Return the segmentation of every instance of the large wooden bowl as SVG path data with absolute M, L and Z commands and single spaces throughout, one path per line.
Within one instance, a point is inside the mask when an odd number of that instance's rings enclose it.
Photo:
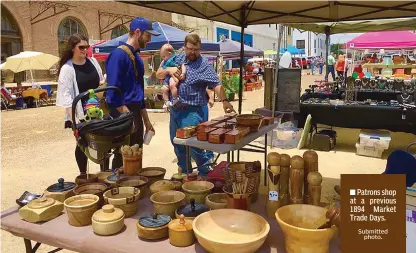
M 89 225 L 92 223 L 92 217 L 94 213 L 98 208 L 99 197 L 95 195 L 91 194 L 83 194 L 81 195 L 77 195 L 69 198 L 64 201 L 64 206 L 65 206 L 69 224 L 77 227 Z
M 207 212 L 200 215 L 194 219 L 193 224 L 194 232 L 198 241 L 204 249 L 211 253 L 254 253 L 260 248 L 266 239 L 271 227 L 266 220 L 257 214 L 247 211 L 235 209 L 219 209 Z
M 326 215 L 327 209 L 313 205 L 299 204 L 292 204 L 280 208 L 276 211 L 275 215 L 278 222 L 285 235 L 285 248 L 288 253 L 325 253 L 329 252 L 329 243 L 336 233 L 338 229 L 334 226 L 327 229 L 315 229 L 327 222 Z
M 210 182 L 206 181 L 191 181 L 189 182 L 185 182 L 182 186 L 182 188 L 186 195 L 186 203 L 190 203 L 190 199 L 195 199 L 195 203 L 198 204 L 205 204 L 205 198 L 210 194 L 211 194 L 214 187 L 214 184 Z
M 148 178 L 149 180 L 147 187 L 149 187 L 155 182 L 164 179 L 164 177 L 166 173 L 166 169 L 159 167 L 145 167 L 147 168 L 143 168 L 138 174 L 139 176 L 143 176 Z
M 154 194 L 150 197 L 151 202 L 152 201 L 154 208 L 154 212 L 156 213 L 165 214 L 171 216 L 171 218 L 175 218 L 175 211 L 182 205 L 185 198 L 185 194 L 183 192 L 175 191 L 162 191 Z
M 255 132 L 262 126 L 264 117 L 262 115 L 256 114 L 241 114 L 236 117 L 237 122 L 237 126 L 245 127 L 249 127 L 250 128 L 250 132 Z
M 134 187 L 139 189 L 140 191 L 140 197 L 138 198 L 142 199 L 145 195 L 146 196 L 148 191 L 147 188 L 149 180 L 146 177 L 142 176 L 130 176 L 126 177 L 119 179 L 116 183 L 118 187 Z
M 89 194 L 93 194 L 98 196 L 100 199 L 98 203 L 98 208 L 101 208 L 104 202 L 103 195 L 103 193 L 109 189 L 109 185 L 108 185 L 104 183 L 94 182 L 96 183 L 88 183 L 80 185 L 74 188 L 73 192 L 74 190 L 75 195 Z

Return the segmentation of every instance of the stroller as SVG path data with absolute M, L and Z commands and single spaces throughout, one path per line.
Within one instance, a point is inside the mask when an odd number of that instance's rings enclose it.
M 116 87 L 111 86 L 103 88 L 100 88 L 84 92 L 76 96 L 72 104 L 72 129 L 77 140 L 77 144 L 89 159 L 95 163 L 100 164 L 110 157 L 112 155 L 111 150 L 120 148 L 123 145 L 128 145 L 130 140 L 130 136 L 133 131 L 134 114 L 130 112 L 120 115 L 120 117 L 114 119 L 109 116 L 107 117 L 102 117 L 102 110 L 100 117 L 88 119 L 77 124 L 75 122 L 75 113 L 77 104 L 83 97 L 90 96 L 90 98 L 97 93 L 109 90 L 115 90 L 122 96 L 120 89 Z

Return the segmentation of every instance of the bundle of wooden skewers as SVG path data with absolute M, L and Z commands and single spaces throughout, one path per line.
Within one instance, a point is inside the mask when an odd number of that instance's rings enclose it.
M 254 173 L 258 172 L 253 163 L 243 163 L 245 164 L 237 163 L 230 163 L 224 170 L 224 178 L 226 190 L 227 192 L 235 194 L 250 194 L 255 192 L 258 185 L 258 179 L 259 175 Z

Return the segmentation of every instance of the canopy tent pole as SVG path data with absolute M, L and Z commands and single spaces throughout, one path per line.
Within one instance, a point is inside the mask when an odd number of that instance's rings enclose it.
M 238 94 L 239 98 L 238 105 L 238 114 L 241 114 L 242 110 L 243 82 L 243 75 L 244 55 L 244 32 L 246 24 L 245 19 L 246 13 L 245 8 L 244 6 L 241 10 L 241 14 L 240 12 L 242 23 L 241 21 L 241 25 L 240 52 L 240 71 L 239 86 L 239 90 Z
M 275 117 L 276 105 L 277 96 L 278 90 L 278 77 L 280 58 L 280 52 L 281 42 L 281 38 L 283 34 L 284 26 L 280 25 L 279 27 L 278 40 L 277 47 L 276 64 L 276 72 L 275 77 L 272 88 L 272 94 L 273 92 L 272 101 L 272 117 Z M 273 148 L 273 134 L 271 134 L 271 138 L 270 147 Z M 267 138 L 266 141 L 266 146 L 267 144 Z
M 325 81 L 328 81 L 329 75 L 329 60 L 328 60 L 330 44 L 330 28 L 331 27 L 327 26 L 325 28 L 326 41 L 325 39 L 326 47 L 326 61 L 325 59 L 326 65 L 326 72 L 327 80 Z

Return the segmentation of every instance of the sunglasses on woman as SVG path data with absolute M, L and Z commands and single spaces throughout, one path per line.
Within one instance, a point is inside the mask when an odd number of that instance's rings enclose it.
M 85 50 L 89 48 L 91 46 L 87 45 L 82 45 L 77 47 L 81 50 Z

